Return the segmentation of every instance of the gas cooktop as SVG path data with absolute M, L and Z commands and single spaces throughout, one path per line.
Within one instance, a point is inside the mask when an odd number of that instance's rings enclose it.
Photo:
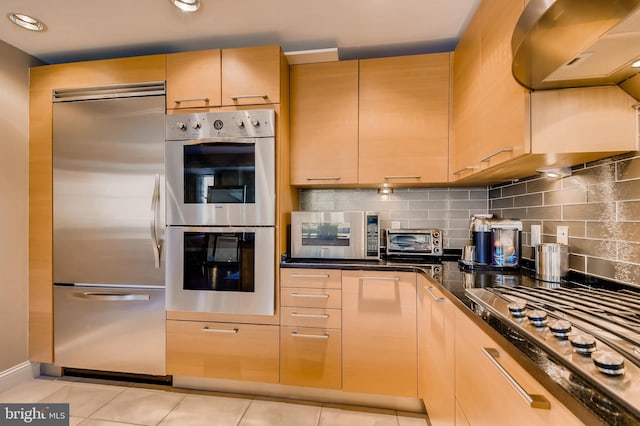
M 555 284 L 539 282 L 536 286 L 500 286 L 466 289 L 465 293 L 475 304 L 476 311 L 481 314 L 498 318 L 513 334 L 534 343 L 561 364 L 599 388 L 640 418 L 640 293 L 632 290 L 609 290 L 571 284 Z

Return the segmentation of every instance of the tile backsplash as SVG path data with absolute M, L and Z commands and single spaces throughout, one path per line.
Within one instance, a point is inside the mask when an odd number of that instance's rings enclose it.
M 485 186 L 477 188 L 409 188 L 395 189 L 394 193 L 386 195 L 378 194 L 376 189 L 309 189 L 300 191 L 300 211 L 338 211 L 361 210 L 376 211 L 380 213 L 382 230 L 396 225 L 402 228 L 437 228 L 443 230 L 444 248 L 461 249 L 468 241 L 471 215 L 475 213 L 486 213 L 488 208 L 488 190 Z
M 570 269 L 633 285 L 640 286 L 640 151 L 573 168 L 571 176 L 555 180 L 539 177 L 534 177 L 507 184 L 489 187 L 489 212 L 501 217 L 521 218 L 523 222 L 523 257 L 533 259 L 533 248 L 530 241 L 531 224 L 541 225 L 543 242 L 556 242 L 557 226 L 563 225 L 569 228 Z

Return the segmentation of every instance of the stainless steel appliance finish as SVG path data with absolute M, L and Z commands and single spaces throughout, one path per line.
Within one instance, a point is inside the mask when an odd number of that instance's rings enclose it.
M 54 286 L 54 313 L 55 363 L 60 366 L 96 370 L 155 375 L 165 375 L 165 296 L 163 287 L 137 287 L 65 286 Z
M 522 221 L 514 219 L 491 219 L 491 265 L 501 267 L 517 267 L 520 265 L 521 251 L 521 241 Z
M 275 245 L 275 227 L 168 227 L 167 255 L 171 260 L 167 265 L 167 310 L 266 315 L 274 315 Z
M 189 226 L 275 226 L 275 112 L 271 110 L 209 112 L 166 115 L 167 217 L 168 225 Z
M 361 211 L 340 211 L 322 212 L 299 211 L 292 212 L 291 225 L 291 258 L 360 259 L 379 259 L 380 242 L 378 213 Z
M 640 293 L 628 290 L 613 291 L 580 286 L 567 283 L 561 284 L 536 281 L 534 286 L 506 286 L 465 289 L 466 295 L 477 305 L 476 309 L 484 315 L 494 316 L 509 327 L 511 334 L 534 342 L 557 361 L 605 392 L 640 417 L 640 308 Z
M 529 0 L 515 28 L 512 39 L 513 62 L 512 66 L 514 78 L 529 89 L 541 89 L 618 84 L 636 99 L 640 99 L 640 88 L 638 70 L 629 65 L 639 57 L 637 47 L 640 42 L 640 0 L 613 1 L 609 0 Z
M 65 367 L 160 375 L 164 374 L 165 330 L 164 287 L 165 280 L 164 231 L 164 82 L 54 91 L 53 118 L 53 259 L 54 301 L 54 361 L 57 366 Z
M 559 282 L 566 276 L 568 271 L 569 255 L 568 246 L 564 244 L 554 243 L 545 243 L 536 245 L 535 265 L 536 277 L 544 281 L 555 282 Z
M 442 241 L 442 231 L 438 229 L 386 229 L 386 252 L 387 256 L 440 256 L 443 254 Z

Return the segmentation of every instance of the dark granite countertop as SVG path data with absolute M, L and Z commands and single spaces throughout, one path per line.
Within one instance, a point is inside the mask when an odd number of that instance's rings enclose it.
M 507 285 L 536 286 L 536 281 L 532 270 L 527 268 L 495 270 L 476 270 L 464 269 L 455 256 L 446 256 L 427 262 L 416 260 L 343 261 L 337 260 L 300 259 L 282 259 L 281 268 L 315 268 L 350 270 L 389 270 L 420 273 L 438 285 L 447 297 L 523 367 L 533 376 L 556 398 L 586 424 L 619 425 L 639 425 L 640 420 L 605 394 L 555 360 L 532 342 L 527 341 L 493 316 L 486 317 L 475 312 L 474 305 L 465 293 L 465 288 L 478 288 Z M 566 283 L 611 288 L 615 288 L 619 285 L 579 274 L 570 274 Z

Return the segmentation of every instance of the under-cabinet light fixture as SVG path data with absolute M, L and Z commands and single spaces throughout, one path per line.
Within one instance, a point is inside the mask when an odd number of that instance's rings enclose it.
M 185 12 L 194 12 L 198 10 L 200 6 L 200 1 L 198 0 L 170 0 L 172 4 L 174 4 L 176 7 Z
M 389 187 L 388 184 L 384 183 L 382 187 L 378 188 L 377 192 L 380 194 L 386 195 L 394 193 L 393 188 Z
M 25 14 L 13 12 L 8 14 L 7 15 L 8 19 L 16 25 L 20 26 L 22 28 L 32 31 L 41 32 L 46 31 L 46 26 L 43 22 L 38 19 Z
M 633 68 L 640 68 L 640 60 L 637 60 L 635 61 L 631 64 L 632 69 Z
M 558 178 L 571 176 L 571 167 L 550 167 L 546 168 L 540 168 L 535 171 L 540 173 L 549 178 Z

